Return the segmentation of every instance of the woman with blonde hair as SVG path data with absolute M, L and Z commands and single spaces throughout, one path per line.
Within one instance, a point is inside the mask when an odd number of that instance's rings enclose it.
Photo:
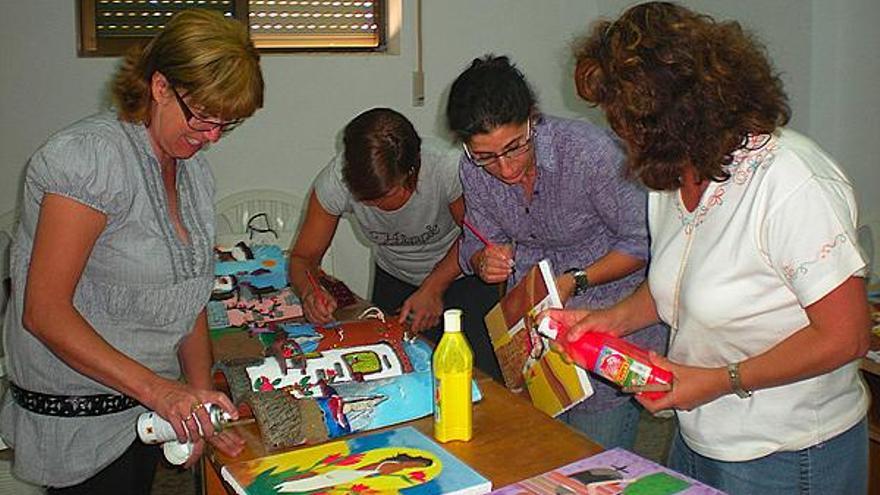
M 201 149 L 217 140 L 262 106 L 263 85 L 258 56 L 243 24 L 211 11 L 182 11 L 171 18 L 162 32 L 143 48 L 128 54 L 118 71 L 112 91 L 117 109 L 83 119 L 51 137 L 29 160 L 24 185 L 21 220 L 11 252 L 12 295 L 5 322 L 10 388 L 0 410 L 0 432 L 15 449 L 14 473 L 22 479 L 49 487 L 49 493 L 148 493 L 161 449 L 138 442 L 135 425 L 138 415 L 152 409 L 172 424 L 180 441 L 193 443 L 193 452 L 185 465 L 192 466 L 201 455 L 206 441 L 230 456 L 239 454 L 244 443 L 231 432 L 215 432 L 204 404 L 216 404 L 236 418 L 236 408 L 225 394 L 213 390 L 211 372 L 212 358 L 204 307 L 212 290 L 214 222 L 213 179 Z
M 721 22 L 669 2 L 651 2 L 632 7 L 613 22 L 599 22 L 577 48 L 576 84 L 581 97 L 603 108 L 612 127 L 627 144 L 629 172 L 651 188 L 647 204 L 652 256 L 647 280 L 632 296 L 603 311 L 551 312 L 551 316 L 572 325 L 569 341 L 590 330 L 625 336 L 659 320 L 671 325 L 669 359 L 655 356 L 652 361 L 674 373 L 673 389 L 656 401 L 638 397 L 648 410 L 674 409 L 679 427 L 670 456 L 670 467 L 732 494 L 866 493 L 868 393 L 858 374 L 860 357 L 867 351 L 870 325 L 864 279 L 866 263 L 855 242 L 856 208 L 852 187 L 842 170 L 814 142 L 786 127 L 790 112 L 784 90 L 762 47 L 735 22 Z

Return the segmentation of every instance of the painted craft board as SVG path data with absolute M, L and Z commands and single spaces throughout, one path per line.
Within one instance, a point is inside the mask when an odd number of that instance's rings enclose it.
M 569 409 L 592 395 L 593 390 L 586 371 L 565 361 L 559 353 L 552 351 L 548 340 L 537 332 L 534 318 L 545 309 L 563 307 L 558 292 L 549 260 L 544 259 L 530 269 L 515 287 L 509 291 L 486 316 L 485 320 L 502 372 L 505 384 L 511 390 L 518 391 L 526 389 L 535 407 L 554 417 Z
M 273 495 L 286 493 L 317 494 L 370 493 L 417 495 L 422 494 L 448 494 L 463 495 L 488 493 L 491 489 L 491 482 L 450 454 L 428 437 L 411 427 L 402 427 L 345 440 L 337 441 L 253 460 L 230 464 L 222 468 L 221 475 L 239 495 Z
M 679 495 L 723 495 L 725 493 L 621 448 L 615 448 L 575 462 L 543 474 L 493 491 L 494 495 Z
M 380 428 L 427 416 L 433 413 L 433 377 L 431 369 L 432 348 L 424 340 L 404 340 L 402 329 L 394 323 L 384 323 L 373 320 L 362 320 L 328 326 L 294 323 L 277 324 L 288 336 L 287 343 L 295 348 L 281 350 L 286 369 L 282 370 L 281 359 L 269 357 L 245 369 L 254 392 L 284 390 L 297 399 L 314 399 L 323 412 L 322 417 L 329 438 Z M 475 402 L 482 399 L 481 393 L 474 380 L 472 384 L 472 395 Z
M 215 279 L 210 301 L 207 306 L 208 321 L 210 329 L 218 329 L 230 327 L 264 327 L 270 323 L 299 317 L 303 315 L 300 301 L 290 288 L 287 281 L 287 262 L 280 245 L 262 244 L 250 246 L 242 242 L 229 249 L 215 248 Z

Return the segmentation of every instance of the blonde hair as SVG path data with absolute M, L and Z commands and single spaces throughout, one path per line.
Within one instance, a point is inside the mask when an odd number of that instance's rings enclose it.
M 226 120 L 233 120 L 248 117 L 263 105 L 263 82 L 259 62 L 259 55 L 248 35 L 246 26 L 237 20 L 224 18 L 220 12 L 196 9 L 181 11 L 173 16 L 162 31 L 144 46 L 132 49 L 123 60 L 116 74 L 112 89 L 113 99 L 120 118 L 127 121 L 149 123 L 151 99 L 151 80 L 154 72 L 161 72 L 175 89 L 189 97 L 204 114 Z

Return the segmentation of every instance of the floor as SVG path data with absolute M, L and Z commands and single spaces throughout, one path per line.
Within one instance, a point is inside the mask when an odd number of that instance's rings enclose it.
M 654 417 L 643 410 L 636 445 L 634 450 L 640 455 L 660 463 L 664 463 L 674 428 L 674 420 Z M 159 468 L 151 495 L 185 495 L 196 494 L 196 479 L 192 472 L 173 468 L 166 464 Z
M 193 470 L 184 470 L 169 465 L 163 462 L 160 466 L 155 478 L 152 490 L 152 495 L 197 495 L 197 488 L 196 477 Z
M 643 410 L 641 416 L 636 444 L 634 449 L 637 454 L 661 464 L 665 464 L 667 455 L 671 442 L 674 431 L 674 418 L 658 418 Z

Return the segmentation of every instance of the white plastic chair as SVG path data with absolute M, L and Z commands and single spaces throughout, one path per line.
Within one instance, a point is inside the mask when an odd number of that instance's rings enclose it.
M 298 196 L 281 191 L 266 189 L 255 189 L 235 193 L 219 200 L 216 205 L 216 242 L 218 246 L 230 247 L 241 240 L 258 243 L 277 244 L 287 250 L 297 231 L 301 218 L 303 199 Z M 322 269 L 333 275 L 334 269 L 332 249 L 329 247 L 322 262 Z M 260 214 L 265 214 L 265 218 L 254 218 Z M 267 228 L 276 233 L 266 232 Z

